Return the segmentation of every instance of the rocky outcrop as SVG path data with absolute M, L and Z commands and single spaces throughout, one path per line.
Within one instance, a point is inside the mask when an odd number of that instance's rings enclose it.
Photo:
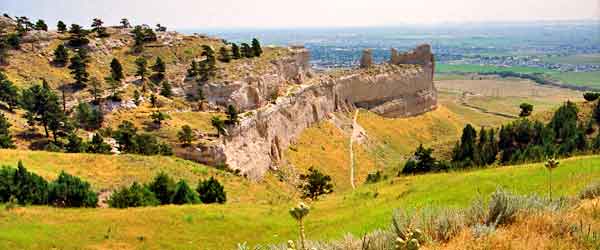
M 417 56 L 406 56 L 406 58 L 396 58 L 400 63 L 410 59 L 418 64 L 384 64 L 356 70 L 340 75 L 321 75 L 288 96 L 279 98 L 275 103 L 245 114 L 240 125 L 228 129 L 229 135 L 222 138 L 220 142 L 201 148 L 202 161 L 211 164 L 224 164 L 252 179 L 260 179 L 270 168 L 275 170 L 283 158 L 286 149 L 303 130 L 320 121 L 329 118 L 334 111 L 349 111 L 356 107 L 365 108 L 386 116 L 400 117 L 419 114 L 437 108 L 436 91 L 433 84 L 433 65 L 431 52 L 427 53 L 424 46 Z
M 255 109 L 263 106 L 272 101 L 283 91 L 290 85 L 303 83 L 307 78 L 311 76 L 311 68 L 309 63 L 310 57 L 309 50 L 299 47 L 290 48 L 290 55 L 270 62 L 268 72 L 260 75 L 248 75 L 239 80 L 208 83 L 202 86 L 204 94 L 210 103 L 223 106 L 232 105 L 236 106 L 240 110 L 245 111 Z
M 364 51 L 363 49 L 362 55 L 360 61 L 360 67 L 363 68 L 367 68 L 373 65 L 373 59 L 372 50 L 370 49 L 365 49 Z

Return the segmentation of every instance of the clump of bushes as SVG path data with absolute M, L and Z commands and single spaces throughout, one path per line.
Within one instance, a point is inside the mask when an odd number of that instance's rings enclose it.
M 584 99 L 589 102 L 597 100 L 600 97 L 600 93 L 596 92 L 587 92 L 583 94 Z
M 365 182 L 366 184 L 370 184 L 379 182 L 387 178 L 387 176 L 383 175 L 382 171 L 380 170 L 377 171 L 372 173 L 370 173 L 368 174 L 366 179 Z
M 120 208 L 150 206 L 173 204 L 196 204 L 201 202 L 206 204 L 213 203 L 226 203 L 226 193 L 223 186 L 213 177 L 207 180 L 200 181 L 195 191 L 190 187 L 185 180 L 179 180 L 176 184 L 175 180 L 165 173 L 159 173 L 150 183 L 143 185 L 135 182 L 129 187 L 122 188 L 114 192 L 111 196 L 108 202 L 111 207 Z
M 57 179 L 49 183 L 41 177 L 29 171 L 23 166 L 22 162 L 19 162 L 17 169 L 5 166 L 0 169 L 0 202 L 8 202 L 15 201 L 19 204 L 24 205 L 52 205 L 60 207 L 95 207 L 98 201 L 97 194 L 93 192 L 89 183 L 84 181 L 77 177 L 61 172 Z
M 130 121 L 125 121 L 119 125 L 117 130 L 112 133 L 113 138 L 119 143 L 119 150 L 122 152 L 127 153 L 147 155 L 172 155 L 173 153 L 171 146 L 166 143 L 161 142 L 153 135 L 144 133 L 140 134 L 137 133 L 137 129 Z
M 438 160 L 432 156 L 433 149 L 424 147 L 421 144 L 416 150 L 412 158 L 407 161 L 401 171 L 397 175 L 404 174 L 415 174 L 431 172 L 447 171 L 452 167 L 446 162 Z

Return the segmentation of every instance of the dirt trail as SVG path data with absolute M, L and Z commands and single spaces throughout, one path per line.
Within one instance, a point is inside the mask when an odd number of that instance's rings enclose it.
M 463 92 L 461 95 L 460 99 L 458 100 L 459 104 L 479 112 L 492 115 L 499 116 L 504 118 L 515 119 L 519 118 L 518 116 L 514 116 L 514 115 L 497 112 L 486 110 L 488 109 L 471 104 L 467 102 L 468 96 L 471 93 L 467 92 Z
M 356 109 L 353 120 L 352 127 L 352 133 L 350 137 L 349 152 L 350 150 L 350 182 L 353 189 L 355 189 L 354 176 L 355 169 L 354 168 L 355 161 L 354 158 L 353 146 L 354 140 L 358 139 L 360 135 L 360 130 L 356 129 L 358 128 L 357 119 L 359 113 L 359 109 Z

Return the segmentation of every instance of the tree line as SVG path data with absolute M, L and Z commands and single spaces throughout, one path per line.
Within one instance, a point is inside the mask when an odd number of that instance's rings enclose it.
M 502 126 L 498 129 L 488 128 L 481 128 L 478 132 L 471 124 L 467 124 L 463 130 L 460 140 L 456 142 L 452 152 L 452 158 L 450 162 L 435 159 L 432 155 L 432 149 L 419 146 L 411 159 L 405 163 L 402 174 L 410 174 L 489 166 L 496 163 L 508 165 L 529 162 L 536 162 L 555 157 L 568 157 L 573 155 L 594 152 L 600 152 L 600 132 L 594 137 L 595 127 L 600 124 L 600 102 L 596 102 L 589 121 L 583 122 L 578 120 L 580 110 L 575 103 L 567 101 L 555 111 L 554 115 L 548 123 L 529 119 L 525 116 L 510 123 Z M 527 106 L 525 110 L 530 112 L 531 107 Z M 585 98 L 590 100 L 595 98 Z

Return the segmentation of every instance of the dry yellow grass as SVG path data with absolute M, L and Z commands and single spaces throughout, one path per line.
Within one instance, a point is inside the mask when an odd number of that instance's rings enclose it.
M 518 216 L 515 222 L 509 226 L 498 228 L 493 234 L 479 238 L 473 236 L 472 229 L 466 228 L 456 237 L 446 244 L 438 245 L 429 245 L 424 247 L 425 250 L 433 249 L 446 250 L 546 250 L 550 249 L 555 250 L 580 250 L 587 249 L 594 250 L 600 248 L 600 203 L 600 199 L 585 201 L 575 208 L 568 211 L 558 212 L 545 212 Z M 593 240 L 585 237 L 592 237 L 595 232 L 597 239 Z M 584 226 L 582 230 L 576 230 L 576 228 Z M 595 213 L 595 217 L 591 214 Z
M 343 191 L 351 189 L 350 176 L 349 142 L 350 136 L 343 133 L 331 122 L 325 121 L 305 130 L 295 143 L 286 152 L 286 156 L 292 165 L 303 172 L 313 167 L 331 176 L 335 191 Z M 369 173 L 377 169 L 375 158 L 368 152 L 364 146 L 355 144 L 354 148 L 355 156 L 355 184 L 362 184 Z

